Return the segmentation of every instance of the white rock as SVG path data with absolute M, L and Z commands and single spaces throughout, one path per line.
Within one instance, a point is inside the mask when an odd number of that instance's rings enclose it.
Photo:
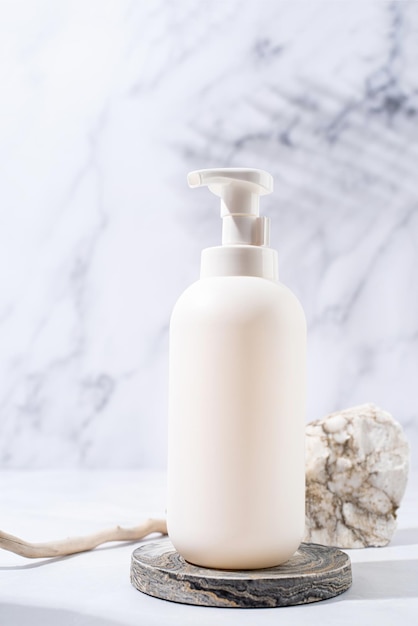
M 396 527 L 396 514 L 406 487 L 409 463 L 409 447 L 400 425 L 391 415 L 372 404 L 365 404 L 333 414 L 308 424 L 306 428 L 306 514 L 305 541 L 346 548 L 356 548 L 370 546 L 383 546 L 388 544 Z

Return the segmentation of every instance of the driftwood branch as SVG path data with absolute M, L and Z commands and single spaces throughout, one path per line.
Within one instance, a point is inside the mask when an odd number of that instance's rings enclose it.
M 167 530 L 166 521 L 162 519 L 149 519 L 139 525 L 131 528 L 123 528 L 119 526 L 111 529 L 105 530 L 83 537 L 77 537 L 61 540 L 42 543 L 34 543 L 28 542 L 0 530 L 0 548 L 7 550 L 28 558 L 39 558 L 63 556 L 90 550 L 104 543 L 118 541 L 133 541 L 141 539 L 154 532 L 167 534 Z

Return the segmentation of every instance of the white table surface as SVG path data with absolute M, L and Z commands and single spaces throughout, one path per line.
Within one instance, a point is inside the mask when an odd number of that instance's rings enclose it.
M 348 551 L 353 563 L 353 586 L 344 594 L 331 600 L 303 606 L 271 609 L 223 609 L 199 607 L 171 603 L 146 596 L 133 588 L 129 582 L 130 559 L 134 544 L 111 544 L 87 553 L 61 558 L 29 560 L 5 551 L 0 551 L 0 626 L 41 625 L 77 626 L 170 625 L 186 626 L 266 624 L 295 625 L 317 624 L 326 625 L 406 625 L 418 623 L 418 477 L 416 473 L 410 480 L 399 514 L 398 529 L 389 547 Z M 137 471 L 121 472 L 89 471 L 30 472 L 0 471 L 0 529 L 31 541 L 43 541 L 84 534 L 115 525 L 135 525 L 150 516 L 164 516 L 165 502 L 165 476 L 163 472 Z

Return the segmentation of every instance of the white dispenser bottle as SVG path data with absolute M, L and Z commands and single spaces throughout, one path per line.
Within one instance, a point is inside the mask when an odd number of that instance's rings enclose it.
M 303 536 L 305 484 L 304 465 L 304 431 L 306 324 L 302 307 L 291 291 L 278 281 L 277 252 L 269 248 L 269 218 L 259 217 L 259 196 L 273 191 L 272 175 L 259 169 L 228 169 L 192 171 L 187 178 L 191 188 L 204 185 L 221 198 L 221 215 L 223 219 L 223 245 L 202 250 L 201 278 L 184 292 L 175 305 L 170 326 L 168 497 L 168 533 L 175 548 L 187 561 L 200 566 L 224 569 L 254 569 L 275 566 L 289 559 L 297 549 Z

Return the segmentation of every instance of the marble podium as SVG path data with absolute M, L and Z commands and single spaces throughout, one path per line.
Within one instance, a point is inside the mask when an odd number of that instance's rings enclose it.
M 158 598 L 181 603 L 203 606 L 242 608 L 265 608 L 279 607 L 310 603 L 331 598 L 344 592 L 352 585 L 351 563 L 348 555 L 338 549 L 310 543 L 303 543 L 293 557 L 286 563 L 277 567 L 250 571 L 217 570 L 198 567 L 188 563 L 177 553 L 168 537 L 137 548 L 132 554 L 131 569 L 131 583 L 139 591 Z

